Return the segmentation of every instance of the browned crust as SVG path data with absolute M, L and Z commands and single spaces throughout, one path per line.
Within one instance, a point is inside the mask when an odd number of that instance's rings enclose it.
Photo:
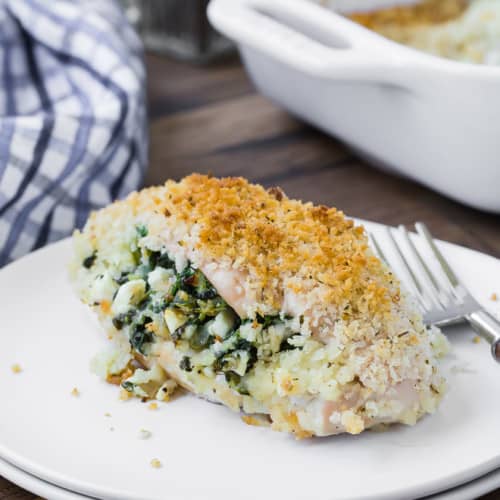
M 352 20 L 366 27 L 375 31 L 394 26 L 401 27 L 411 27 L 421 25 L 431 25 L 446 22 L 455 19 L 463 13 L 469 4 L 468 0 L 425 0 L 413 5 L 398 6 L 371 12 L 354 13 L 349 15 Z

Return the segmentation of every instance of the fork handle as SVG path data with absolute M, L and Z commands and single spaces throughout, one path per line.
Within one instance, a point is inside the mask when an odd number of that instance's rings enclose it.
M 483 310 L 479 310 L 468 315 L 467 319 L 477 333 L 490 343 L 492 356 L 496 361 L 500 363 L 500 322 L 487 312 Z

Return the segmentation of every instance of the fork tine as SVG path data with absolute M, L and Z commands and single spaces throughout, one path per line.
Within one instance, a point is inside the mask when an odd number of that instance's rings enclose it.
M 387 265 L 391 267 L 380 245 L 379 244 L 377 239 L 373 233 L 369 233 L 368 235 L 374 249 L 378 257 Z M 423 311 L 427 311 L 427 305 L 422 299 L 420 295 L 416 289 L 414 294 L 416 299 L 419 305 Z
M 440 316 L 433 311 L 429 311 L 426 319 L 428 323 L 436 325 L 446 325 L 453 324 L 461 320 L 466 320 L 474 329 L 477 333 L 487 340 L 491 347 L 491 353 L 496 361 L 500 363 L 500 322 L 481 307 L 467 289 L 460 282 L 448 263 L 439 250 L 426 226 L 419 221 L 415 226 L 419 235 L 425 240 L 428 246 L 441 266 L 443 272 L 446 276 L 448 286 L 453 294 L 457 297 L 459 304 L 450 304 L 452 307 L 445 307 L 442 312 L 446 315 Z
M 442 268 L 452 287 L 456 287 L 460 285 L 460 283 L 458 279 L 446 260 L 435 244 L 434 240 L 425 224 L 421 222 L 417 222 L 415 225 L 417 232 L 427 243 L 433 253 L 439 262 Z
M 424 223 L 418 222 L 414 225 L 418 233 L 425 241 L 439 263 L 444 274 L 447 279 L 443 284 L 446 284 L 451 294 L 462 304 L 466 297 L 471 298 L 470 294 L 460 282 L 448 263 L 437 247 L 428 229 Z
M 423 270 L 425 275 L 429 279 L 427 280 L 435 299 L 445 307 L 447 307 L 450 302 L 454 300 L 454 297 L 440 286 L 434 275 L 423 259 L 412 240 L 408 231 L 404 225 L 400 225 L 399 229 L 402 234 L 409 249 Z M 444 296 L 445 300 L 441 297 Z
M 429 306 L 426 299 L 425 292 L 420 282 L 414 273 L 407 260 L 400 248 L 393 235 L 390 228 L 387 227 L 386 230 L 389 238 L 399 257 L 409 276 L 410 276 L 415 289 L 415 294 L 418 300 L 424 311 L 429 310 Z
M 388 262 L 377 240 L 373 234 L 374 233 L 368 233 L 369 239 L 378 257 L 388 265 Z

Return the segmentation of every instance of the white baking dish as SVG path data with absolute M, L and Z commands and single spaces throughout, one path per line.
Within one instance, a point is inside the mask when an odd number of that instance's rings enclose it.
M 484 210 L 500 213 L 500 67 L 460 63 L 425 54 L 390 41 L 352 22 L 333 11 L 306 0 L 212 0 L 209 6 L 209 18 L 215 27 L 237 43 L 248 71 L 261 92 L 300 117 L 344 141 L 377 164 L 393 169 L 459 201 Z M 328 4 L 356 9 L 387 4 L 387 0 L 329 0 Z

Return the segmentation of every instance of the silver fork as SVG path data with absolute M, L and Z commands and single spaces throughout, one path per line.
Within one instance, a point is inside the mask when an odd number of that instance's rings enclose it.
M 500 322 L 483 309 L 459 280 L 442 254 L 437 247 L 427 227 L 423 223 L 417 222 L 415 226 L 417 233 L 425 242 L 442 269 L 445 279 L 439 280 L 436 275 L 427 264 L 423 255 L 418 251 L 407 230 L 403 225 L 398 227 L 404 239 L 407 250 L 406 254 L 393 235 L 393 229 L 387 228 L 388 237 L 402 265 L 406 270 L 410 279 L 410 284 L 423 315 L 424 321 L 427 325 L 432 325 L 443 327 L 457 323 L 468 322 L 477 333 L 490 343 L 492 356 L 496 361 L 500 363 Z M 390 265 L 374 235 L 370 234 L 374 249 L 380 258 Z M 405 255 L 412 255 L 413 264 Z

